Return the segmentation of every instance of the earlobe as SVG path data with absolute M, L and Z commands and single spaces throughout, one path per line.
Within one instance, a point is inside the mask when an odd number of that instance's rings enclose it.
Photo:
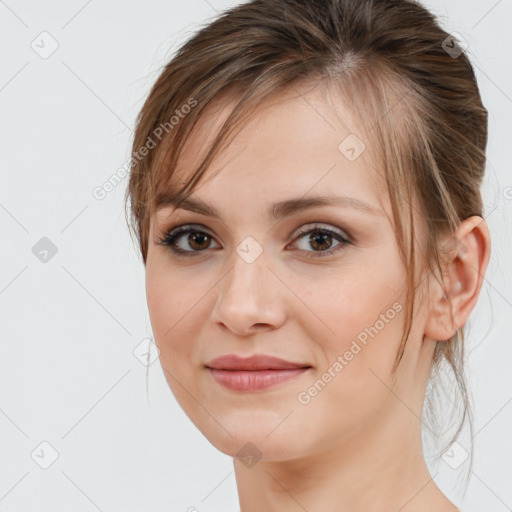
M 474 216 L 462 221 L 454 235 L 443 242 L 440 248 L 442 267 L 442 280 L 431 275 L 429 286 L 429 311 L 425 326 L 425 336 L 434 340 L 449 340 L 466 322 L 477 301 L 479 295 L 490 256 L 490 238 L 489 231 L 484 219 L 478 216 Z

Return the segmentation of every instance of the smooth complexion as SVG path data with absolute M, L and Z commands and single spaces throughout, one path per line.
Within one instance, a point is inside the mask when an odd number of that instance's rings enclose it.
M 432 480 L 423 458 L 420 418 L 436 339 L 449 339 L 467 319 L 477 300 L 491 249 L 487 224 L 478 216 L 463 221 L 456 235 L 466 248 L 463 258 L 454 257 L 444 276 L 454 307 L 453 319 L 443 290 L 431 274 L 417 289 L 418 300 L 411 332 L 395 381 L 392 369 L 405 321 L 402 310 L 305 406 L 296 397 L 315 383 L 364 329 L 373 325 L 396 301 L 405 307 L 405 269 L 400 258 L 391 219 L 391 208 L 370 146 L 346 105 L 337 97 L 334 105 L 316 88 L 306 91 L 296 87 L 271 99 L 216 160 L 191 198 L 207 204 L 218 217 L 164 205 L 152 216 L 146 272 L 147 299 L 153 330 L 167 382 L 187 415 L 213 445 L 233 458 L 242 512 L 279 511 L 457 511 Z M 262 390 L 236 391 L 219 384 L 205 365 L 214 358 L 230 354 L 246 357 L 260 353 L 311 367 L 292 378 Z M 186 144 L 175 179 L 183 180 L 202 154 L 229 110 L 228 102 L 210 106 Z M 372 210 L 341 203 L 309 208 L 276 219 L 270 215 L 273 205 L 288 200 L 315 196 L 342 196 L 364 201 Z M 352 163 L 337 148 L 351 132 L 368 144 L 363 154 Z M 250 264 L 236 251 L 251 236 L 264 251 Z M 173 240 L 183 254 L 160 242 L 170 230 L 191 224 L 194 230 Z M 250 441 L 262 458 L 250 467 L 236 455 Z M 416 215 L 417 248 L 421 252 L 424 228 L 420 215 Z M 337 235 L 309 236 L 312 228 L 329 229 Z

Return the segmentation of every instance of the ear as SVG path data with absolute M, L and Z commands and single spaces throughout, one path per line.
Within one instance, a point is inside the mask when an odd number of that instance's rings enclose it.
M 425 336 L 433 340 L 449 340 L 465 323 L 476 304 L 479 295 L 490 256 L 490 236 L 487 224 L 481 216 L 473 216 L 462 221 L 453 236 L 444 237 L 441 243 L 442 281 L 437 276 L 430 275 L 429 292 L 429 309 L 425 327 Z

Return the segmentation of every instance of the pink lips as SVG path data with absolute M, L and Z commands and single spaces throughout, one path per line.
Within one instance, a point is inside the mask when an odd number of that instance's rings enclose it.
M 237 391 L 253 391 L 262 390 L 286 381 L 308 370 L 312 366 L 305 364 L 295 363 L 270 356 L 262 355 L 254 355 L 245 359 L 235 355 L 227 355 L 215 359 L 205 365 L 218 383 L 229 389 Z

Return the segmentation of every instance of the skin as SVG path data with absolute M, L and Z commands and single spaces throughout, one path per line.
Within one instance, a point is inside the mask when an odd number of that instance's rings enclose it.
M 436 339 L 448 340 L 465 322 L 477 301 L 490 252 L 488 225 L 478 216 L 462 221 L 456 235 L 465 251 L 447 262 L 443 276 L 446 292 L 430 274 L 417 289 L 418 302 L 404 355 L 396 375 L 391 372 L 405 322 L 404 309 L 391 318 L 308 404 L 299 403 L 298 394 L 308 390 L 351 346 L 354 339 L 398 303 L 405 307 L 405 273 L 396 242 L 389 199 L 377 174 L 370 145 L 355 161 L 349 161 L 337 148 L 349 133 L 363 134 L 346 105 L 337 97 L 336 110 L 317 89 L 302 91 L 297 87 L 274 96 L 243 129 L 228 148 L 218 156 L 193 195 L 218 209 L 220 219 L 167 206 L 152 214 L 146 270 L 146 290 L 150 318 L 167 382 L 187 416 L 216 448 L 233 457 L 241 512 L 266 511 L 457 511 L 434 482 L 425 463 L 421 441 L 421 412 Z M 203 365 L 217 356 L 234 353 L 242 356 L 266 354 L 313 366 L 296 378 L 263 391 L 235 393 L 219 385 Z M 364 200 L 379 211 L 374 215 L 343 205 L 318 206 L 276 221 L 266 217 L 268 207 L 279 200 L 326 194 L 344 195 Z M 181 179 L 198 159 L 229 110 L 227 101 L 209 107 L 185 147 L 175 179 Z M 157 241 L 171 228 L 188 223 L 201 224 L 195 227 L 210 236 L 191 246 L 187 234 L 182 236 L 178 245 L 193 257 L 178 257 Z M 338 239 L 327 236 L 325 246 L 310 241 L 308 233 L 297 237 L 299 228 L 311 229 L 316 226 L 334 229 L 352 240 L 338 251 Z M 250 264 L 235 250 L 250 235 L 264 251 Z M 236 454 L 250 441 L 257 463 L 249 465 Z M 419 214 L 414 221 L 419 252 L 425 230 Z M 447 294 L 454 305 L 451 317 Z

